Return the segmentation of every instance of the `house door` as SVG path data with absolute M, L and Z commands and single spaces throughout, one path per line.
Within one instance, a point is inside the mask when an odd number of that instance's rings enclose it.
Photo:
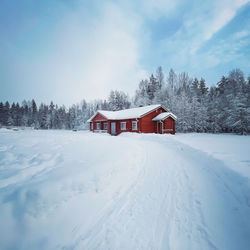
M 116 123 L 115 122 L 111 122 L 111 133 L 112 135 L 116 135 Z
M 162 124 L 159 122 L 157 122 L 157 133 L 161 134 L 162 132 Z

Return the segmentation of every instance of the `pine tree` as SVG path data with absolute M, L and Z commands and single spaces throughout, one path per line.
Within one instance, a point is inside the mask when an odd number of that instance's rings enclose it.
M 211 87 L 208 94 L 208 99 L 207 114 L 208 132 L 217 133 L 218 133 L 221 131 L 221 127 L 219 126 L 218 117 L 219 111 L 218 96 L 218 92 L 216 88 L 217 87 Z
M 208 88 L 206 86 L 205 80 L 202 78 L 201 78 L 199 83 L 199 87 L 200 93 L 203 97 L 205 95 L 208 93 Z
M 34 99 L 32 99 L 31 104 L 31 118 L 30 125 L 36 128 L 40 127 L 39 126 L 37 114 L 37 107 L 36 103 Z
M 0 128 L 1 128 L 3 124 L 3 119 L 4 109 L 4 105 L 1 101 L 0 103 Z
M 235 69 L 229 72 L 228 81 L 229 88 L 230 88 L 234 97 L 240 92 L 241 92 L 244 87 L 245 83 L 244 75 L 242 71 L 239 69 Z
M 242 134 L 242 135 L 247 133 L 248 131 L 248 122 L 247 105 L 246 107 L 247 102 L 246 97 L 241 96 L 237 96 L 234 101 L 235 103 L 235 108 L 232 113 L 231 116 L 232 128 L 234 132 Z
M 199 86 L 199 82 L 197 78 L 195 78 L 192 83 L 191 88 L 192 94 L 197 97 L 199 96 L 199 91 L 200 93 Z
M 8 125 L 11 126 L 17 126 L 17 118 L 16 120 L 17 115 L 16 112 L 17 114 L 16 109 L 16 104 L 13 102 L 10 109 L 10 115 L 9 113 L 10 119 L 8 121 Z
M 4 126 L 8 125 L 8 122 L 10 114 L 10 105 L 8 101 L 6 101 L 3 107 L 2 119 L 3 125 L 6 125 Z
M 248 80 L 246 85 L 245 94 L 247 102 L 246 106 L 247 112 L 247 129 L 249 134 L 250 132 L 250 77 L 249 75 Z
M 222 76 L 221 80 L 217 83 L 217 88 L 219 92 L 220 95 L 224 94 L 225 92 L 228 80 L 225 76 Z
M 153 103 L 153 101 L 155 97 L 156 92 L 160 89 L 160 87 L 159 83 L 156 78 L 155 78 L 153 74 L 150 77 L 148 85 L 146 91 L 148 99 L 148 105 Z

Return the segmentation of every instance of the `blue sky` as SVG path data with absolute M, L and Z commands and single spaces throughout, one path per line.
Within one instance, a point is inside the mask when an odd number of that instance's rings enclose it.
M 140 80 L 155 71 L 157 67 L 161 65 L 166 73 L 172 68 L 177 72 L 186 71 L 193 77 L 204 77 L 208 85 L 216 84 L 222 75 L 226 75 L 231 69 L 241 68 L 247 77 L 250 73 L 250 0 L 198 0 L 194 1 L 180 0 L 155 0 L 99 1 L 75 0 L 71 1 L 61 0 L 10 0 L 0 0 L 0 100 L 19 101 L 34 98 L 39 101 L 48 102 L 52 100 L 57 103 L 69 105 L 80 101 L 84 98 L 91 100 L 97 98 L 106 98 L 111 89 L 117 89 L 122 90 L 132 95 L 137 87 Z

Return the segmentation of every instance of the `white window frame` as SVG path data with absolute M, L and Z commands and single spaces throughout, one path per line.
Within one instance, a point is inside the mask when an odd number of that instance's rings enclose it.
M 137 121 L 132 121 L 132 130 L 138 130 L 137 123 Z M 135 124 L 135 129 L 134 127 Z
M 103 124 L 103 130 L 107 130 L 108 128 L 108 124 L 109 123 L 105 122 Z
M 121 130 L 126 130 L 126 122 L 120 122 L 120 126 Z
M 100 122 L 97 122 L 96 125 L 96 129 L 99 130 L 101 129 Z

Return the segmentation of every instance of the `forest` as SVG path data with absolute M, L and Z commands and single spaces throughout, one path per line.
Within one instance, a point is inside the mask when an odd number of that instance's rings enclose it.
M 88 128 L 87 119 L 93 115 L 96 110 L 117 110 L 153 104 L 162 104 L 177 116 L 176 127 L 176 132 L 198 132 L 250 134 L 250 76 L 246 79 L 243 73 L 240 69 L 235 69 L 229 72 L 228 76 L 222 76 L 219 82 L 208 88 L 204 78 L 192 78 L 185 72 L 176 74 L 172 68 L 165 76 L 162 67 L 158 67 L 155 73 L 152 73 L 148 79 L 141 80 L 135 92 L 134 96 L 131 97 L 122 91 L 116 90 L 111 90 L 107 99 L 99 100 L 88 102 L 84 99 L 79 103 L 66 108 L 64 105 L 60 106 L 53 103 L 53 101 L 49 104 L 42 103 L 38 105 L 34 99 L 28 101 L 24 100 L 21 104 L 18 103 L 0 102 L 0 126 L 13 127 L 11 126 L 31 127 L 38 129 L 84 129 Z

